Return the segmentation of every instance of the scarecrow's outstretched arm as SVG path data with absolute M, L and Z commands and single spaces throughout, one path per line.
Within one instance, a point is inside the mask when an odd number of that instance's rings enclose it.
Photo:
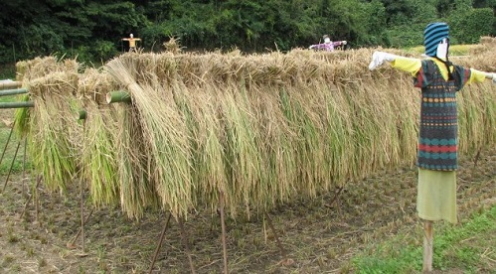
M 492 79 L 490 80 L 494 81 L 492 82 L 496 84 L 496 73 L 494 73 L 482 72 L 484 73 L 486 78 L 488 79 Z
M 369 69 L 372 70 L 373 70 L 380 66 L 385 62 L 387 61 L 388 62 L 394 61 L 397 57 L 398 56 L 389 53 L 377 51 L 373 53 L 372 59 L 369 65 Z
M 412 58 L 400 56 L 384 52 L 377 51 L 373 53 L 371 62 L 368 69 L 373 70 L 380 66 L 385 62 L 391 62 L 392 67 L 402 71 L 411 73 L 412 76 L 415 76 L 418 71 L 420 70 L 421 66 L 421 59 Z
M 373 70 L 380 66 L 386 62 L 393 62 L 393 67 L 412 74 L 414 77 L 421 67 L 421 60 L 414 58 L 409 58 L 396 55 L 384 52 L 377 51 L 373 53 L 372 59 L 369 65 L 369 69 Z M 489 72 L 485 72 L 474 69 L 470 69 L 472 73 L 468 83 L 475 82 L 482 82 L 486 79 L 491 79 L 494 84 L 496 84 L 496 73 Z

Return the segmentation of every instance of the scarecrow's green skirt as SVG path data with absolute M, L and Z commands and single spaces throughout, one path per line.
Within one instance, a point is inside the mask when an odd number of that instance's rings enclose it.
M 436 171 L 419 168 L 418 173 L 417 211 L 420 218 L 426 220 L 435 221 L 443 219 L 452 223 L 457 223 L 456 179 L 456 171 Z

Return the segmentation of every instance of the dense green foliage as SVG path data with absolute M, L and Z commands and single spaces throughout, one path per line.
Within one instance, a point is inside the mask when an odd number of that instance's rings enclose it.
M 0 16 L 0 63 L 12 63 L 16 60 L 32 58 L 36 56 L 51 54 L 63 55 L 71 57 L 76 56 L 83 61 L 105 60 L 127 49 L 128 44 L 121 39 L 131 33 L 143 39 L 138 46 L 150 50 L 161 50 L 163 43 L 171 37 L 179 38 L 185 49 L 197 50 L 230 49 L 235 47 L 248 52 L 279 49 L 284 51 L 297 47 L 305 47 L 320 40 L 323 34 L 328 34 L 335 40 L 347 39 L 352 47 L 376 45 L 400 47 L 422 44 L 422 31 L 427 23 L 440 20 L 449 22 L 452 27 L 453 40 L 460 43 L 476 43 L 480 36 L 495 34 L 494 17 L 495 0 L 243 0 L 127 0 L 4 0 Z

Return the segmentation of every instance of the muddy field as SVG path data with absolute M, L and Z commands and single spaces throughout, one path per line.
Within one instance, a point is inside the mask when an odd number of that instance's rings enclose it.
M 269 217 L 257 216 L 248 220 L 226 220 L 228 263 L 229 273 L 341 273 L 354 272 L 349 259 L 367 246 L 383 241 L 401 230 L 409 230 L 412 234 L 410 243 L 421 245 L 422 237 L 417 231 L 421 224 L 415 214 L 416 182 L 416 168 L 407 164 L 402 168 L 383 172 L 359 182 L 351 182 L 341 191 L 338 200 L 333 190 L 312 200 L 295 200 L 267 213 Z M 66 196 L 47 192 L 41 183 L 37 190 L 38 199 L 30 199 L 36 176 L 17 172 L 7 183 L 5 175 L 0 181 L 5 190 L 1 195 L 0 214 L 0 273 L 148 273 L 161 232 L 166 223 L 168 215 L 163 213 L 150 213 L 140 221 L 130 220 L 120 212 L 119 208 L 92 208 L 91 203 L 85 200 L 84 217 L 90 214 L 83 233 L 75 239 L 80 228 L 81 216 L 79 185 L 75 182 Z M 222 273 L 223 267 L 221 221 L 217 214 L 198 212 L 184 223 L 184 242 L 179 224 L 173 219 L 168 226 L 163 243 L 158 254 L 153 273 L 192 273 L 188 258 L 188 253 L 196 273 Z M 473 156 L 462 158 L 459 174 L 459 205 L 461 222 L 472 212 L 496 203 L 496 149 L 481 151 L 476 164 Z M 278 247 L 275 235 L 281 240 L 283 251 Z M 275 228 L 276 234 L 269 226 L 271 222 Z

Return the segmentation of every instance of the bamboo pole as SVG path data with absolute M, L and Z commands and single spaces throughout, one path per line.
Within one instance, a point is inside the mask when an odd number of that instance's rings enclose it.
M 0 109 L 15 108 L 19 108 L 34 107 L 34 102 L 30 101 L 27 101 L 23 102 L 0 102 Z
M 20 88 L 18 89 L 12 89 L 0 90 L 0 96 L 6 96 L 22 94 L 28 93 L 28 90 L 25 88 Z
M 82 109 L 78 111 L 78 120 L 85 120 L 87 118 L 87 114 L 86 110 Z
M 0 90 L 16 88 L 18 88 L 22 86 L 22 83 L 18 81 L 0 81 Z
M 129 93 L 125 91 L 115 91 L 107 93 L 106 98 L 107 104 L 120 102 L 130 103 L 131 101 L 131 97 Z
M 423 268 L 423 272 L 428 272 L 432 271 L 433 253 L 433 222 L 431 221 L 425 221 L 424 224 L 424 247 Z

